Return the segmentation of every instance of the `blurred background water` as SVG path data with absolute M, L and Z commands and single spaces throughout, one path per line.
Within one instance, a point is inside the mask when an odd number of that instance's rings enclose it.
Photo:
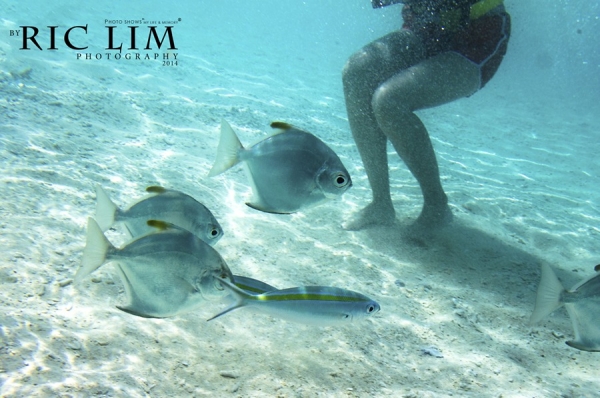
M 155 19 L 182 18 L 177 28 L 177 43 L 183 56 L 203 58 L 223 69 L 242 72 L 252 76 L 273 75 L 289 81 L 311 81 L 315 70 L 331 77 L 320 85 L 327 85 L 332 96 L 340 93 L 339 73 L 348 56 L 370 41 L 401 26 L 400 5 L 372 10 L 369 1 L 355 0 L 342 2 L 333 0 L 282 2 L 271 0 L 249 2 L 232 0 L 227 2 L 180 2 L 166 6 L 158 1 L 144 4 L 97 2 L 92 9 L 82 9 L 74 3 L 64 2 L 51 5 L 35 1 L 20 3 L 3 1 L 3 18 L 14 23 L 45 26 L 55 24 L 67 27 L 78 24 L 89 24 L 89 39 L 101 46 L 106 43 L 105 32 L 101 33 L 105 19 Z M 559 0 L 548 4 L 533 2 L 505 2 L 514 21 L 509 51 L 498 74 L 493 80 L 493 91 L 513 93 L 513 98 L 527 102 L 546 100 L 569 106 L 574 103 L 581 112 L 594 110 L 600 86 L 598 68 L 600 56 L 595 40 L 600 22 L 599 2 Z M 14 54 L 21 56 L 53 57 L 60 60 L 72 58 L 67 51 L 30 51 Z M 4 40 L 17 44 L 13 38 L 8 39 Z

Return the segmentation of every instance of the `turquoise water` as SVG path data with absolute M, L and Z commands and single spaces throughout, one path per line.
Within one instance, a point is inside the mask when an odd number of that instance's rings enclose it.
M 418 113 L 430 130 L 455 218 L 451 227 L 430 240 L 407 240 L 402 232 L 421 210 L 421 195 L 413 178 L 389 147 L 393 197 L 399 225 L 348 233 L 339 225 L 371 200 L 367 179 L 349 130 L 342 93 L 341 70 L 347 58 L 364 44 L 400 26 L 400 5 L 373 11 L 367 0 L 286 2 L 252 1 L 159 3 L 138 5 L 97 2 L 84 7 L 75 2 L 0 2 L 0 157 L 2 163 L 0 285 L 1 396 L 358 396 L 591 396 L 600 394 L 596 354 L 574 350 L 563 343 L 574 335 L 566 312 L 559 310 L 538 326 L 528 326 L 542 263 L 550 264 L 568 287 L 591 275 L 600 258 L 600 162 L 596 153 L 600 120 L 600 51 L 596 41 L 600 23 L 599 2 L 557 1 L 551 3 L 505 1 L 514 23 L 509 50 L 500 70 L 484 90 L 467 99 Z M 197 311 L 162 320 L 135 318 L 116 309 L 125 296 L 115 268 L 107 264 L 79 287 L 69 283 L 81 261 L 87 218 L 95 214 L 94 184 L 101 184 L 120 207 L 143 196 L 145 187 L 158 184 L 190 194 L 211 208 L 226 233 L 215 247 L 235 273 L 254 277 L 279 287 L 330 285 L 358 291 L 377 300 L 382 310 L 369 320 L 351 326 L 320 328 L 298 325 L 240 309 L 208 324 L 204 321 L 225 307 L 211 302 Z M 221 118 L 230 122 L 246 145 L 270 135 L 269 122 L 283 120 L 316 134 L 335 150 L 353 177 L 354 186 L 342 198 L 288 217 L 259 213 L 244 206 L 251 189 L 240 167 L 212 179 L 205 177 L 214 160 Z M 106 53 L 105 19 L 142 19 L 175 21 L 177 65 L 165 65 L 159 60 L 76 59 L 76 52 L 61 45 L 58 51 L 19 50 L 22 42 L 8 33 L 22 26 L 58 26 L 59 39 L 67 27 L 88 24 L 88 35 L 73 32 L 74 42 L 89 46 L 93 55 Z M 106 234 L 117 245 L 127 238 L 119 228 Z M 116 42 L 129 40 L 124 25 L 117 24 Z M 434 346 L 444 358 L 423 354 L 423 348 Z M 39 33 L 48 47 L 48 30 Z

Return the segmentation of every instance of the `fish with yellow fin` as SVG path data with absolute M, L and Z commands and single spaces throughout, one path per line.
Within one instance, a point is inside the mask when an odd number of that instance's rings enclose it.
M 329 199 L 339 197 L 352 185 L 350 175 L 335 152 L 317 137 L 310 133 L 281 122 L 272 122 L 271 127 L 280 129 L 279 132 L 261 141 L 246 150 L 227 121 L 221 120 L 221 134 L 215 163 L 207 176 L 211 177 L 222 173 L 239 163 L 244 163 L 252 186 L 253 198 L 246 204 L 250 207 L 264 212 L 283 214 L 293 213 L 306 208 L 317 205 Z
M 361 320 L 377 313 L 380 309 L 379 304 L 365 295 L 345 289 L 327 286 L 305 286 L 283 289 L 270 290 L 259 294 L 253 294 L 241 288 L 231 281 L 219 278 L 222 284 L 233 296 L 235 301 L 222 311 L 208 320 L 213 320 L 234 310 L 244 307 L 248 307 L 281 319 L 316 326 L 325 326 L 340 325 Z
M 222 280 L 230 281 L 234 278 L 227 264 L 215 249 L 190 232 L 172 224 L 152 220 L 148 221 L 149 225 L 157 228 L 156 232 L 136 238 L 121 248 L 114 247 L 104 235 L 94 219 L 88 218 L 86 243 L 81 266 L 74 278 L 77 283 L 106 263 L 113 262 L 116 266 L 124 286 L 127 299 L 126 305 L 116 307 L 133 315 L 150 318 L 161 318 L 168 317 L 192 310 L 207 301 L 218 301 L 229 293 L 222 287 Z
M 151 186 L 145 189 L 149 195 L 131 204 L 126 210 L 122 210 L 115 205 L 102 187 L 97 184 L 96 189 L 96 219 L 102 231 L 107 231 L 114 223 L 123 223 L 132 237 L 138 237 L 154 231 L 147 223 L 148 220 L 161 220 L 176 225 L 193 233 L 208 244 L 213 245 L 223 236 L 223 231 L 219 223 L 207 207 L 192 197 L 180 191 L 168 189 L 158 186 Z

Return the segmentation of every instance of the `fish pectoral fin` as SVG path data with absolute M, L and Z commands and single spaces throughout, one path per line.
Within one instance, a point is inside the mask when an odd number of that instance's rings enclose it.
M 268 213 L 275 214 L 292 214 L 292 212 L 283 212 L 274 210 L 264 206 L 248 202 L 244 203 L 249 207 L 256 210 Z
M 187 230 L 176 225 L 175 224 L 160 220 L 147 220 L 146 224 L 151 227 L 158 229 L 160 231 L 173 230 L 177 230 L 181 231 L 188 232 Z
M 226 314 L 230 312 L 240 308 L 244 306 L 244 304 L 240 302 L 236 302 L 226 308 L 226 309 L 212 317 L 208 319 L 207 318 L 207 322 L 213 320 Z
M 151 227 L 153 227 L 161 231 L 177 228 L 174 224 L 159 220 L 147 220 L 146 224 Z
M 229 290 L 233 297 L 235 301 L 224 310 L 212 317 L 206 320 L 207 322 L 213 320 L 226 314 L 230 312 L 240 308 L 246 305 L 245 299 L 251 295 L 227 280 L 222 278 L 215 278 L 220 281 L 223 286 Z

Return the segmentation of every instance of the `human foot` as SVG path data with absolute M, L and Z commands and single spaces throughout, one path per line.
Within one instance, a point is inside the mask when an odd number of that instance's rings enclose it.
M 453 215 L 450 208 L 447 204 L 442 206 L 437 207 L 431 206 L 424 206 L 421 213 L 413 225 L 416 228 L 424 230 L 432 230 L 436 229 L 441 228 L 450 224 L 453 219 Z
M 444 207 L 436 208 L 424 208 L 417 220 L 410 225 L 408 227 L 404 232 L 404 237 L 408 240 L 420 246 L 425 247 L 435 238 L 437 232 L 452 222 L 453 216 L 450 208 L 446 204 Z
M 354 231 L 375 226 L 386 226 L 393 225 L 395 221 L 395 211 L 391 203 L 388 205 L 383 205 L 375 203 L 371 203 L 354 215 L 351 220 L 346 223 L 342 226 L 345 230 Z

